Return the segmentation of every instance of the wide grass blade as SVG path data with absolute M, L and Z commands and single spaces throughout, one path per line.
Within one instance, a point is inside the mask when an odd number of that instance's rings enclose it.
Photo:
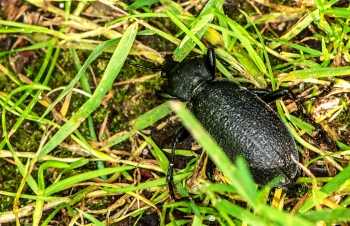
M 137 23 L 134 23 L 128 28 L 123 36 L 120 41 L 111 59 L 99 84 L 96 88 L 95 91 L 90 99 L 86 101 L 83 105 L 62 127 L 42 149 L 38 157 L 40 159 L 54 149 L 58 145 L 68 136 L 76 130 L 79 126 L 100 104 L 104 96 L 112 85 L 115 79 L 123 65 L 126 58 L 135 39 L 137 31 Z
M 343 170 L 343 171 L 338 174 L 329 182 L 320 189 L 318 193 L 317 202 L 321 202 L 322 200 L 326 198 L 338 189 L 346 180 L 350 179 L 350 165 Z M 315 206 L 314 200 L 313 200 L 311 196 L 298 211 L 300 213 L 304 213 L 306 212 Z
M 56 193 L 70 186 L 78 183 L 84 181 L 94 178 L 118 172 L 129 170 L 131 170 L 135 168 L 134 166 L 117 166 L 119 167 L 101 169 L 84 173 L 70 177 L 58 182 L 53 184 L 45 189 L 44 195 L 48 196 L 52 194 Z

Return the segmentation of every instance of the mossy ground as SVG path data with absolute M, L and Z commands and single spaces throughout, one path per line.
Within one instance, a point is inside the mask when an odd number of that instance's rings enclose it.
M 106 103 L 106 105 L 102 105 L 91 115 L 98 129 L 108 113 L 109 117 L 108 124 L 109 131 L 113 134 L 129 128 L 131 121 L 154 107 L 161 102 L 155 94 L 155 90 L 159 90 L 161 85 L 160 77 L 158 76 L 141 83 L 132 83 L 115 86 L 111 91 L 112 97 Z M 11 136 L 10 140 L 18 152 L 36 152 L 38 148 L 43 135 L 43 132 L 36 123 L 29 121 L 21 126 L 19 130 Z M 68 85 L 77 73 L 75 66 L 70 59 L 70 54 L 68 50 L 63 50 L 57 63 L 65 72 L 55 69 L 48 86 L 53 87 L 60 87 Z M 0 165 L 2 169 L 0 173 L 0 181 L 1 187 L 4 191 L 15 192 L 22 179 L 21 175 L 18 171 L 16 166 L 0 158 Z M 126 63 L 115 82 L 126 81 L 138 78 L 154 72 L 149 71 L 135 67 Z M 32 80 L 35 72 L 38 71 L 43 62 L 43 58 L 37 56 L 32 59 L 30 63 L 23 68 L 23 72 Z M 105 55 L 95 61 L 92 67 L 98 81 L 103 73 L 108 62 L 109 55 Z M 78 94 L 73 94 L 68 112 L 66 117 L 71 117 L 72 112 L 75 112 L 86 101 L 86 97 Z M 0 71 L 0 91 L 7 93 L 17 87 Z M 13 198 L 10 197 L 5 199 L 0 199 L 0 212 L 11 210 L 13 203 Z M 63 147 L 56 151 L 57 156 L 66 158 L 76 156 L 73 152 Z M 19 118 L 12 114 L 6 114 L 7 129 L 10 129 Z M 88 126 L 85 120 L 79 128 L 79 132 L 85 137 L 90 138 Z M 137 58 L 130 57 L 129 61 L 151 67 L 155 64 L 150 64 Z M 46 109 L 38 103 L 33 110 L 37 115 L 43 114 Z M 64 175 L 63 178 L 69 177 L 83 172 L 80 170 L 73 170 L 68 174 Z M 86 170 L 96 169 L 96 164 L 92 162 L 85 166 Z M 6 65 L 10 68 L 8 58 L 2 57 L 0 63 Z M 88 70 L 86 76 L 91 84 L 93 84 L 93 76 Z M 51 100 L 57 98 L 59 91 L 50 96 Z M 47 181 L 51 181 L 52 173 L 47 173 Z M 88 53 L 82 51 L 77 53 L 83 57 Z M 29 201 L 24 200 L 19 204 L 25 204 Z M 59 109 L 63 102 L 59 102 L 57 106 Z M 25 188 L 23 191 L 27 193 L 30 189 Z M 16 53 L 11 56 L 16 58 Z M 2 130 L 0 130 L 0 136 L 2 136 Z M 72 141 L 68 139 L 68 144 Z M 122 147 L 118 144 L 118 148 Z M 18 99 L 21 96 L 17 95 Z
M 108 114 L 108 131 L 112 135 L 124 130 L 132 129 L 133 120 L 165 101 L 156 96 L 155 91 L 160 89 L 162 81 L 160 75 L 141 82 L 134 82 L 134 80 L 154 73 L 125 63 L 109 92 L 108 98 L 91 115 L 94 123 L 95 131 L 99 131 L 105 118 Z M 36 152 L 45 133 L 35 122 L 27 120 L 11 137 L 10 142 L 15 148 L 17 152 Z M 62 49 L 58 58 L 57 65 L 47 86 L 55 88 L 67 86 L 77 74 L 77 70 L 70 53 L 67 49 Z M 170 148 L 173 141 L 173 135 L 182 124 L 178 121 L 167 117 L 160 122 L 144 131 L 144 134 L 150 135 L 161 148 Z M 22 177 L 11 158 L 0 159 L 0 190 L 16 193 Z M 226 1 L 223 6 L 225 14 L 239 23 L 246 24 L 247 20 L 239 10 L 242 10 L 249 14 L 254 14 L 256 9 L 246 1 Z M 109 61 L 110 53 L 102 53 L 90 66 L 86 74 L 90 87 L 93 91 L 100 81 Z M 42 64 L 45 53 L 41 50 L 36 50 L 27 57 L 28 63 L 16 67 L 31 80 L 35 78 Z M 137 40 L 163 54 L 169 53 L 178 46 L 158 36 L 139 36 Z M 350 115 L 348 107 L 331 124 L 344 143 L 348 141 L 350 126 Z M 284 207 L 286 211 L 290 211 L 301 197 L 310 191 L 311 187 L 303 184 L 298 184 L 290 187 L 285 197 L 287 203 Z M 106 196 L 87 200 L 85 204 L 92 210 L 102 209 L 113 204 L 121 195 L 117 195 L 110 197 Z M 277 38 L 293 27 L 297 21 L 291 20 L 278 27 L 279 23 L 271 24 L 272 28 L 263 33 L 269 38 Z M 81 155 L 73 152 L 68 148 L 75 143 L 71 138 L 67 138 L 64 145 L 57 147 L 53 152 L 54 156 L 67 158 L 76 157 Z M 175 36 L 180 29 L 168 19 L 158 18 L 150 18 L 148 22 L 162 28 Z M 73 92 L 66 118 L 70 118 L 86 101 L 87 97 Z M 80 168 L 71 170 L 63 174 L 62 179 L 69 178 L 98 168 L 96 162 L 92 161 Z M 135 144 L 140 145 L 141 139 L 136 135 L 125 141 L 109 148 L 115 151 L 124 150 L 131 150 Z M 18 86 L 0 71 L 0 91 L 8 94 Z M 137 55 L 128 57 L 127 61 L 153 68 L 162 66 L 141 58 Z M 0 212 L 11 211 L 13 207 L 13 197 L 0 198 Z M 8 33 L 4 39 L 0 39 L 0 51 L 8 50 L 16 37 Z M 87 119 L 77 129 L 86 140 L 92 141 Z M 45 170 L 46 186 L 52 184 L 59 170 Z M 34 41 L 48 41 L 49 35 L 27 34 L 26 39 Z M 143 176 L 139 181 L 143 182 L 157 174 L 143 169 L 143 171 L 134 173 L 135 178 L 139 174 Z M 19 118 L 13 114 L 6 114 L 7 131 L 9 130 Z M 184 169 L 192 157 L 181 157 L 175 163 L 176 167 Z M 296 42 L 312 35 L 311 30 L 306 29 L 294 38 Z M 77 53 L 81 62 L 85 62 L 91 52 L 77 49 Z M 263 14 L 274 13 L 275 9 L 266 6 L 258 5 L 258 9 Z M 41 116 L 47 108 L 37 103 L 32 111 Z M 305 42 L 310 48 L 322 50 L 320 41 Z M 11 70 L 11 66 L 8 57 L 0 57 L 0 64 Z M 300 51 L 284 46 L 276 49 L 277 52 L 286 51 L 298 54 Z M 270 56 L 271 65 L 278 65 L 284 62 L 278 57 Z M 193 140 L 189 139 L 178 147 L 189 149 L 193 146 Z M 275 0 L 274 3 L 292 6 L 296 1 L 282 0 Z M 42 163 L 38 162 L 32 173 L 33 178 L 37 178 L 37 171 Z M 32 194 L 31 189 L 26 184 L 21 193 L 26 194 Z M 54 14 L 40 11 L 47 19 L 54 19 Z M 49 98 L 54 101 L 61 92 L 57 91 L 51 94 Z M 29 204 L 32 200 L 20 199 L 19 206 Z M 181 219 L 183 213 L 175 209 L 173 214 Z M 115 15 L 97 12 L 102 15 L 111 17 L 106 20 L 112 20 Z M 69 195 L 71 191 L 68 189 L 58 194 L 64 196 Z M 267 202 L 272 202 L 274 192 L 270 192 Z M 321 28 L 316 31 L 324 36 L 328 35 Z M 145 159 L 151 161 L 152 154 L 144 154 Z M 246 30 L 251 34 L 255 34 L 255 30 L 251 27 Z M 346 1 L 339 1 L 337 7 L 346 5 Z M 146 194 L 143 192 L 144 197 L 150 199 L 153 193 Z M 161 129 L 155 128 L 166 121 L 166 125 Z M 15 59 L 20 55 L 10 53 L 11 58 Z M 57 109 L 61 109 L 63 100 L 57 104 Z M 135 223 L 134 219 L 128 219 L 123 222 Z M 257 24 L 258 29 L 264 28 L 265 24 Z M 24 2 L 18 1 L 16 7 L 20 7 Z M 49 114 L 46 119 L 54 120 L 53 116 Z M 77 1 L 72 3 L 73 8 L 78 5 Z M 193 7 L 190 12 L 198 14 Z M 28 8 L 36 13 L 37 8 Z M 315 62 L 320 63 L 320 59 L 314 58 Z M 246 207 L 246 203 L 242 201 L 242 207 Z M 128 183 L 125 179 L 117 181 Z M 106 40 L 99 36 L 97 40 Z M 20 159 L 24 164 L 28 160 Z M 0 130 L 0 138 L 4 135 Z M 150 212 L 146 216 L 150 216 L 154 213 Z M 18 93 L 15 98 L 21 98 Z M 52 5 L 59 6 L 59 2 Z M 143 10 L 149 11 L 148 7 Z M 78 84 L 77 89 L 82 87 Z M 45 216 L 51 213 L 46 212 Z M 62 215 L 56 218 L 61 219 Z M 161 205 L 157 208 L 162 209 Z M 125 84 L 117 84 L 121 82 Z

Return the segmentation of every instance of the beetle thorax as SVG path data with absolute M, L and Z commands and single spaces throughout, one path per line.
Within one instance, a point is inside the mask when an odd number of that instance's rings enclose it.
M 162 90 L 168 94 L 172 96 L 180 99 L 184 101 L 190 101 L 193 91 L 203 82 L 212 80 L 212 76 L 207 68 L 203 59 L 198 58 L 194 58 L 182 63 L 178 64 L 174 69 L 169 72 L 171 73 L 166 73 L 165 76 L 167 80 Z

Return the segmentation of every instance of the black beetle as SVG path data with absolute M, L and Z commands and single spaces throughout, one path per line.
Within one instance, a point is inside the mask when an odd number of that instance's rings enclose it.
M 205 58 L 194 58 L 177 64 L 173 62 L 162 71 L 165 81 L 162 90 L 157 93 L 164 97 L 176 98 L 189 103 L 192 112 L 232 161 L 239 155 L 244 157 L 256 183 L 260 185 L 265 185 L 275 178 L 279 177 L 276 187 L 285 187 L 291 184 L 298 178 L 300 170 L 296 163 L 292 160 L 292 156 L 298 161 L 299 156 L 296 144 L 288 129 L 281 119 L 267 103 L 287 95 L 296 100 L 294 95 L 288 88 L 271 92 L 264 90 L 255 91 L 247 89 L 232 81 L 219 79 L 214 79 L 215 67 L 215 54 L 213 49 L 209 48 Z M 172 149 L 172 157 L 168 172 L 167 181 L 172 198 L 176 200 L 173 189 L 173 169 L 175 146 L 189 135 L 186 129 L 181 128 L 175 138 Z M 210 162 L 207 167 L 207 177 L 211 180 L 215 166 Z M 317 125 L 309 117 L 308 119 L 312 124 Z

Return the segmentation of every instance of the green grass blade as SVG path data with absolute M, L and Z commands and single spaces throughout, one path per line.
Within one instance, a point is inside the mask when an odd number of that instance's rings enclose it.
M 297 35 L 308 26 L 315 21 L 320 18 L 320 13 L 318 9 L 310 13 L 306 16 L 298 23 L 291 29 L 285 34 L 278 39 L 285 41 L 288 41 L 295 37 Z M 271 49 L 274 49 L 283 44 L 279 42 L 272 42 L 270 46 Z
M 194 44 L 197 44 L 204 53 L 206 49 L 206 48 L 202 42 L 201 42 L 199 37 L 196 37 L 204 34 L 206 28 L 206 24 L 212 20 L 214 16 L 207 15 L 202 17 L 200 21 L 193 26 L 191 30 L 186 27 L 171 11 L 167 10 L 166 13 L 169 17 L 188 37 L 185 37 L 182 41 L 178 48 L 174 51 L 174 60 L 177 61 L 182 61 L 187 55 L 189 53 L 188 50 L 193 50 Z M 188 47 L 189 45 L 193 47 L 190 49 Z M 195 32 L 198 31 L 197 33 Z
M 38 183 L 39 189 L 41 193 L 41 196 L 44 192 L 45 186 L 44 174 L 44 170 L 45 170 L 48 168 L 68 168 L 69 166 L 69 164 L 63 162 L 57 161 L 47 161 L 40 165 L 38 172 Z
M 152 125 L 156 122 L 172 112 L 168 102 L 166 102 L 156 107 L 140 116 L 131 124 L 133 124 L 132 126 L 134 130 L 141 130 L 146 128 L 151 125 Z
M 146 182 L 138 184 L 137 186 L 132 185 L 118 188 L 107 188 L 103 187 L 100 189 L 109 192 L 118 193 L 122 193 L 140 190 L 151 188 L 153 188 L 157 186 L 161 186 L 166 185 L 166 177 L 163 178 Z M 186 173 L 182 174 L 179 174 L 174 176 L 174 182 L 176 182 L 182 180 L 190 175 L 192 173 Z
M 154 143 L 152 139 L 142 134 L 141 134 L 146 141 L 153 146 L 153 150 L 151 150 L 152 155 L 155 157 L 158 163 L 162 169 L 163 171 L 163 173 L 167 173 L 168 168 L 169 164 L 169 161 L 161 149 Z
M 69 135 L 75 131 L 79 126 L 100 104 L 104 96 L 112 85 L 121 68 L 122 67 L 127 56 L 135 39 L 137 31 L 137 23 L 134 23 L 128 28 L 123 36 L 120 41 L 110 61 L 100 82 L 95 91 L 90 99 L 86 101 L 83 105 L 62 127 L 43 148 L 40 153 L 37 159 L 39 159 L 46 155 L 51 151 L 58 145 Z
M 269 225 L 268 223 L 264 222 L 257 216 L 252 213 L 248 210 L 238 206 L 228 201 L 223 199 L 220 199 L 214 203 L 213 204 L 216 209 L 221 213 L 228 214 L 242 221 L 244 221 L 250 225 L 258 226 L 262 226 Z
M 185 33 L 192 36 L 192 34 L 195 35 L 196 39 L 201 39 L 203 36 L 207 28 L 207 23 L 211 22 L 214 16 L 210 13 L 208 13 L 214 9 L 220 9 L 222 6 L 224 2 L 223 0 L 209 0 L 204 8 L 200 14 L 199 19 L 192 24 L 189 33 Z M 190 53 L 197 43 L 194 42 L 194 39 L 189 39 L 189 36 L 186 36 L 180 46 L 177 47 L 174 52 L 174 59 L 177 61 L 181 61 Z M 199 46 L 203 52 L 204 52 L 206 48 L 202 48 L 200 44 Z M 175 14 L 180 14 L 173 11 L 171 11 Z M 186 29 L 187 31 L 187 26 Z
M 94 217 L 90 214 L 86 213 L 79 209 L 75 209 L 79 212 L 87 219 L 91 221 L 94 224 L 92 225 L 100 226 L 104 226 L 106 225 Z
M 83 65 L 76 76 L 75 77 L 69 84 L 55 100 L 46 110 L 42 116 L 40 118 L 44 118 L 52 109 L 57 103 L 61 101 L 64 96 L 78 83 L 80 79 L 84 74 L 89 65 L 100 55 L 107 49 L 111 47 L 117 43 L 120 39 L 121 38 L 117 38 L 117 39 L 107 41 L 100 44 L 95 48 Z
M 118 136 L 112 137 L 105 141 L 104 146 L 103 144 L 102 149 L 105 149 L 112 146 L 117 144 L 129 138 L 135 131 L 144 129 L 152 125 L 156 122 L 172 112 L 172 111 L 167 101 L 140 116 L 133 121 L 132 124 L 133 129 L 120 136 Z
M 333 9 L 322 10 L 322 13 L 329 15 L 333 17 L 339 17 L 343 18 L 350 19 L 350 11 L 348 9 L 344 8 L 331 8 Z
M 350 220 L 350 209 L 340 208 L 336 208 L 338 209 L 326 209 L 319 211 L 312 211 L 304 214 L 300 214 L 300 218 L 301 217 L 308 220 L 313 222 L 324 221 L 328 223 L 337 222 L 349 222 Z
M 299 216 L 294 216 L 288 213 L 280 211 L 279 210 L 266 205 L 264 205 L 260 210 L 262 214 L 266 216 L 266 218 L 273 221 L 277 223 L 276 225 L 291 226 L 299 225 L 308 226 L 312 226 L 315 225 L 310 222 L 311 221 L 306 220 Z
M 295 79 L 304 78 L 311 78 L 309 77 L 316 78 L 331 77 L 338 76 L 342 76 L 350 74 L 350 66 L 346 66 L 344 67 L 337 67 L 317 68 L 307 69 L 303 70 L 299 70 L 293 71 L 289 73 L 284 77 L 281 80 L 281 82 L 288 81 L 294 81 Z
M 312 131 L 313 132 L 315 128 L 309 124 L 305 122 L 299 118 L 296 117 L 290 114 L 287 114 L 285 115 L 287 119 L 293 123 L 299 128 L 305 131 L 307 134 L 312 135 Z
M 7 51 L 0 52 L 0 57 L 1 57 L 10 53 L 15 53 L 25 51 L 31 50 L 35 50 L 48 47 L 48 46 L 52 45 L 52 40 L 44 42 L 37 43 L 26 47 L 25 47 L 11 50 Z
M 348 166 L 342 171 L 338 174 L 329 182 L 320 189 L 318 195 L 318 200 L 316 201 L 320 202 L 324 199 L 326 198 L 340 187 L 344 182 L 350 178 L 350 166 Z M 309 210 L 315 206 L 315 204 L 313 201 L 312 197 L 310 197 L 298 211 L 300 213 L 304 213 Z
M 126 10 L 128 10 L 132 11 L 145 6 L 149 6 L 155 3 L 159 2 L 159 0 L 136 0 L 136 1 L 131 4 L 131 5 L 126 8 Z
M 135 168 L 134 166 L 117 166 L 119 167 L 108 168 L 92 171 L 91 171 L 77 175 L 67 178 L 54 184 L 53 184 L 45 189 L 45 191 L 44 195 L 48 196 L 52 194 L 56 193 L 69 187 L 70 186 L 78 183 L 84 181 L 94 178 L 114 173 L 129 170 L 131 170 Z

